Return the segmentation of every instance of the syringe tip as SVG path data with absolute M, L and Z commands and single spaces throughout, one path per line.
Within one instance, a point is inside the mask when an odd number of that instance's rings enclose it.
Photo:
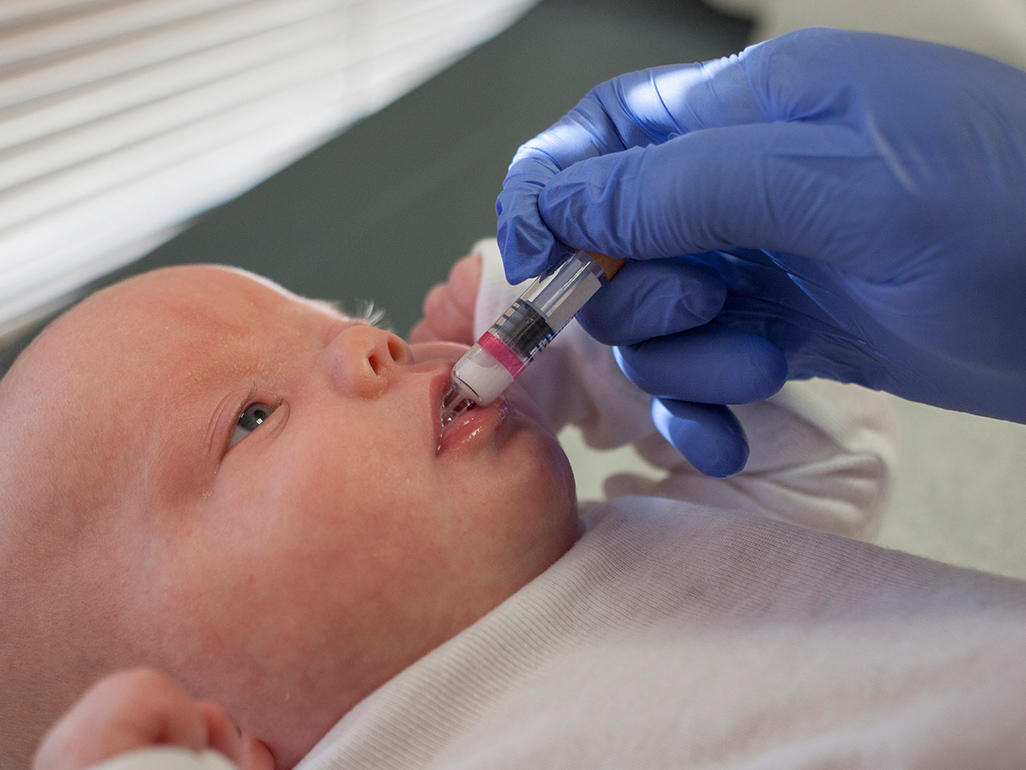
M 440 416 L 441 423 L 444 428 L 454 419 L 473 405 L 473 402 L 465 397 L 457 386 L 454 383 L 444 397 L 442 402 Z

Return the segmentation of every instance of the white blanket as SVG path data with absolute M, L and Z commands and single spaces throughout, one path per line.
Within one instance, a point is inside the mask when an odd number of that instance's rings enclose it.
M 341 719 L 299 765 L 300 770 L 356 768 L 776 767 L 1026 767 L 1026 666 L 1026 584 L 951 567 L 809 528 L 858 533 L 871 526 L 887 492 L 890 464 L 889 421 L 878 412 L 879 395 L 830 383 L 801 383 L 768 402 L 740 410 L 754 447 L 748 469 L 733 480 L 715 482 L 702 477 L 651 434 L 645 397 L 622 378 L 607 352 L 577 329 L 568 329 L 529 374 L 549 419 L 577 421 L 593 444 L 637 441 L 668 476 L 660 483 L 625 480 L 649 491 L 588 507 L 581 539 L 564 558 L 479 621 L 385 683 Z M 481 245 L 491 257 L 477 314 L 479 327 L 493 320 L 512 295 L 499 278 L 493 243 Z M 187 757 L 173 770 L 199 770 Z M 772 518 L 801 522 L 801 528 Z

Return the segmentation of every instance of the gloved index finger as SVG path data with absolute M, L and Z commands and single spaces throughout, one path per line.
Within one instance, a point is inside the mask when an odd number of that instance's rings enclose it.
M 503 182 L 503 188 L 495 203 L 498 217 L 498 241 L 503 258 L 507 279 L 514 284 L 539 274 L 568 255 L 572 248 L 555 240 L 539 215 L 537 201 L 541 190 L 549 179 L 578 160 L 603 154 L 597 149 L 603 138 L 590 133 L 588 123 L 579 121 L 573 112 L 518 149 Z M 591 100 L 590 93 L 581 103 Z
M 677 136 L 696 130 L 765 121 L 765 117 L 753 94 L 749 79 L 742 66 L 743 53 L 705 62 L 660 66 L 625 74 L 596 86 L 564 117 L 519 148 L 511 163 L 507 179 L 521 175 L 535 177 L 540 173 L 554 174 L 581 160 L 630 148 L 662 143 Z
M 760 121 L 764 119 L 737 55 L 702 63 L 664 66 L 628 73 L 596 86 L 566 116 L 520 147 L 512 161 L 495 206 L 499 218 L 498 237 L 508 278 L 512 283 L 525 280 L 564 258 L 576 244 L 563 244 L 554 237 L 538 213 L 538 196 L 548 180 L 579 161 L 629 149 L 662 143 L 678 135 L 709 127 Z

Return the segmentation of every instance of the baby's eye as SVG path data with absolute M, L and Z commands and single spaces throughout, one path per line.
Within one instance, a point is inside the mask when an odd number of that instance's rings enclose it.
M 246 407 L 240 416 L 228 444 L 229 450 L 266 420 L 270 417 L 275 408 L 261 402 L 255 402 Z

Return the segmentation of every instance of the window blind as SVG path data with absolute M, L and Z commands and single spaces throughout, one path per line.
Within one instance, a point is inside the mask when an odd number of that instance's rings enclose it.
M 535 0 L 105 0 L 6 0 L 0 4 L 0 338 L 90 280 L 137 257 L 173 234 L 196 214 L 252 186 L 354 120 L 390 102 L 520 16 Z

